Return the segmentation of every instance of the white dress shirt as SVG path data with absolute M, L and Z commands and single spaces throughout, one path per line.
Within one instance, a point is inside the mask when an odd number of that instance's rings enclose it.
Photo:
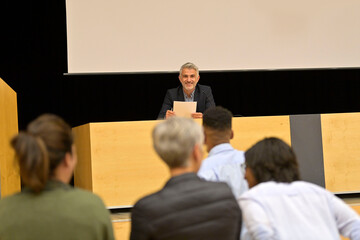
M 360 240 L 360 219 L 357 213 L 341 200 L 330 192 L 316 185 L 307 182 L 297 181 L 290 183 L 277 183 L 272 181 L 259 184 L 252 188 L 241 196 L 238 200 L 243 213 L 243 223 L 245 223 L 247 229 L 248 239 L 264 239 L 269 240 L 273 239 L 286 240 L 323 240 L 340 239 L 340 234 L 353 240 Z
M 199 177 L 209 181 L 226 182 L 230 187 L 236 198 L 237 198 L 244 192 L 248 189 L 248 185 L 241 170 L 241 165 L 245 160 L 243 151 L 239 151 L 235 149 L 228 143 L 223 143 L 225 144 L 220 144 L 212 148 L 209 153 L 208 157 L 204 159 L 198 172 Z

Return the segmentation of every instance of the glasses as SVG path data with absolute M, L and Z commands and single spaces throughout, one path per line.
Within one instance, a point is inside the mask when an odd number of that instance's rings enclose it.
M 245 162 L 240 165 L 240 166 L 242 174 L 245 176 L 246 168 L 246 163 Z

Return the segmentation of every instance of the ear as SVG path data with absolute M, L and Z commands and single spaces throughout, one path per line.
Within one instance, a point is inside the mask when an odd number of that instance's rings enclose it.
M 234 137 L 234 132 L 235 131 L 231 130 L 230 137 L 230 139 L 233 139 Z
M 70 166 L 73 160 L 72 157 L 71 153 L 67 152 L 65 155 L 64 159 L 63 164 L 68 167 L 69 166 Z
M 203 128 L 204 142 L 204 144 L 206 144 L 207 138 L 206 130 L 204 126 Z
M 68 152 L 65 154 L 64 161 L 63 161 L 66 167 L 71 167 L 73 169 L 77 163 L 77 155 L 75 146 L 73 144 L 72 148 L 72 152 Z
M 196 144 L 194 147 L 194 152 L 193 150 L 194 155 L 194 159 L 196 159 L 196 160 L 201 162 L 202 160 L 203 155 L 202 146 L 200 144 Z
M 192 154 L 193 163 L 194 163 L 193 167 L 195 172 L 197 172 L 200 168 L 203 158 L 203 153 L 202 146 L 198 144 L 197 143 L 194 147 Z

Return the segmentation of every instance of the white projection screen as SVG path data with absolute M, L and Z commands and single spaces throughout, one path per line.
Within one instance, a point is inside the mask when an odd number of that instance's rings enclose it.
M 133 0 L 66 0 L 67 19 L 68 73 L 172 72 L 177 71 L 182 64 L 188 61 L 194 62 L 202 70 L 221 70 L 283 69 L 314 68 L 360 68 L 360 0 L 304 0 L 300 1 L 286 0 Z

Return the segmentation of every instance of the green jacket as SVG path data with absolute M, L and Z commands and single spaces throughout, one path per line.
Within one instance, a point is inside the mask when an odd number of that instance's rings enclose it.
M 44 191 L 36 195 L 26 188 L 20 193 L 5 198 L 0 201 L 0 239 L 3 240 L 84 240 L 114 240 L 112 225 L 109 212 L 105 207 L 101 199 L 97 196 L 89 192 L 79 189 L 71 187 L 70 185 L 54 181 L 49 181 Z

